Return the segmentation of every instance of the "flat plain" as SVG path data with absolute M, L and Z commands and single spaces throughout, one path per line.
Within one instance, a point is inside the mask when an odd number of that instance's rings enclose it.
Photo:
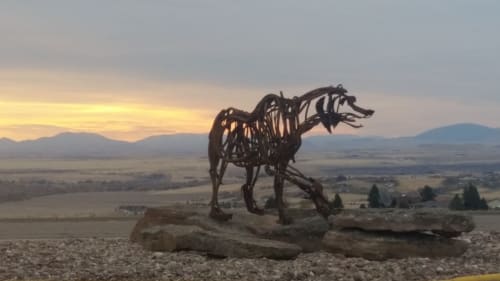
M 137 215 L 131 215 L 118 208 L 125 206 L 159 206 L 173 204 L 208 204 L 211 194 L 211 186 L 208 174 L 208 159 L 202 156 L 177 156 L 175 157 L 100 159 L 0 159 L 0 196 L 7 200 L 0 201 L 0 239 L 36 239 L 82 237 L 126 237 L 137 219 Z M 477 185 L 482 196 L 488 200 L 500 199 L 500 164 L 495 161 L 500 156 L 498 150 L 470 149 L 464 151 L 433 149 L 427 147 L 403 152 L 389 149 L 332 152 L 328 153 L 299 153 L 295 166 L 306 174 L 321 181 L 330 199 L 336 193 L 340 194 L 346 208 L 358 208 L 362 204 L 366 204 L 367 194 L 373 184 L 392 192 L 415 194 L 426 184 L 438 190 L 438 199 L 447 200 L 455 193 L 460 193 L 463 186 L 469 183 Z M 220 200 L 234 207 L 243 207 L 240 188 L 244 180 L 244 169 L 229 167 L 220 190 Z M 255 194 L 258 204 L 262 206 L 273 193 L 272 178 L 262 172 L 255 188 Z M 500 230 L 500 216 L 497 212 L 473 213 L 480 230 Z M 311 203 L 296 186 L 286 186 L 286 198 L 290 205 L 311 208 Z M 19 190 L 24 190 L 10 201 L 9 196 Z

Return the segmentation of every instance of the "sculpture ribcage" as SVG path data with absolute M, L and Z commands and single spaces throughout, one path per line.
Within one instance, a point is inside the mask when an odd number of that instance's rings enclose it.
M 287 158 L 291 155 L 294 155 L 300 144 L 300 135 L 296 135 L 298 123 L 298 106 L 291 100 L 274 95 L 268 95 L 257 105 L 258 112 L 249 113 L 239 110 L 231 108 L 227 110 L 223 110 L 216 119 L 215 126 L 221 125 L 218 131 L 223 133 L 214 139 L 219 142 L 219 153 L 223 159 L 240 167 L 255 166 L 267 164 L 274 164 L 282 158 Z

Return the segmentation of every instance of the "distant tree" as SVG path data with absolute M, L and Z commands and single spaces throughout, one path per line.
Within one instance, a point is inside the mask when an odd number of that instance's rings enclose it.
M 451 201 L 450 202 L 448 207 L 452 210 L 464 210 L 464 206 L 463 199 L 459 196 L 461 195 L 456 194 L 455 195 Z
M 366 208 L 366 205 L 362 203 L 362 205 L 361 203 L 359 208 L 364 209 Z
M 334 200 L 330 203 L 330 207 L 335 210 L 343 209 L 344 207 L 342 200 L 339 194 L 337 193 L 335 193 L 335 195 Z
M 409 199 L 406 195 L 403 195 L 398 198 L 398 202 L 397 207 L 400 208 L 404 209 L 408 209 L 410 208 L 410 204 Z
M 339 182 L 346 181 L 348 179 L 347 176 L 343 175 L 339 175 L 336 177 L 336 181 Z
M 489 208 L 487 201 L 483 198 L 480 200 L 479 209 L 480 210 L 488 210 Z
M 423 202 L 432 201 L 435 199 L 436 195 L 432 187 L 425 185 L 424 188 L 419 191 L 421 197 L 421 201 Z
M 478 210 L 481 204 L 481 199 L 479 193 L 477 189 L 473 184 L 469 184 L 468 186 L 464 187 L 463 192 L 463 201 L 464 209 L 467 210 Z
M 391 204 L 390 207 L 392 208 L 396 208 L 398 204 L 398 200 L 396 198 L 392 198 Z
M 371 208 L 379 208 L 381 207 L 380 198 L 380 194 L 378 188 L 376 184 L 374 184 L 369 192 L 368 197 L 368 207 Z

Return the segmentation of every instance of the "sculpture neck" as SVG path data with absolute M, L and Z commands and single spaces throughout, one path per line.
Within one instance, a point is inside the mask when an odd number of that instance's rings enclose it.
M 309 131 L 320 123 L 320 118 L 318 114 L 314 114 L 299 124 L 298 129 L 298 133 L 300 136 L 304 134 Z

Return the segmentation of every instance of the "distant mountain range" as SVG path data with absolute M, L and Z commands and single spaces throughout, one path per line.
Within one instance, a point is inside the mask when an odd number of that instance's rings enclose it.
M 5 138 L 0 139 L 0 157 L 70 157 L 79 158 L 94 157 L 98 158 L 117 157 L 179 155 L 183 154 L 206 155 L 208 140 L 207 134 L 179 134 L 154 136 L 135 142 L 129 142 L 113 140 L 97 134 L 85 133 L 62 133 L 55 136 L 18 142 Z M 500 145 L 500 129 L 474 124 L 456 124 L 450 126 L 435 128 L 412 137 L 396 138 L 370 137 L 362 137 L 346 135 L 336 135 L 312 136 L 304 138 L 302 150 L 307 151 L 320 151 L 340 149 L 370 148 L 383 147 L 400 147 L 427 144 L 466 144 L 475 143 L 487 145 Z
M 500 143 L 500 128 L 492 128 L 475 124 L 456 124 L 453 125 L 432 129 L 415 136 L 415 139 L 422 141 L 449 143 Z

